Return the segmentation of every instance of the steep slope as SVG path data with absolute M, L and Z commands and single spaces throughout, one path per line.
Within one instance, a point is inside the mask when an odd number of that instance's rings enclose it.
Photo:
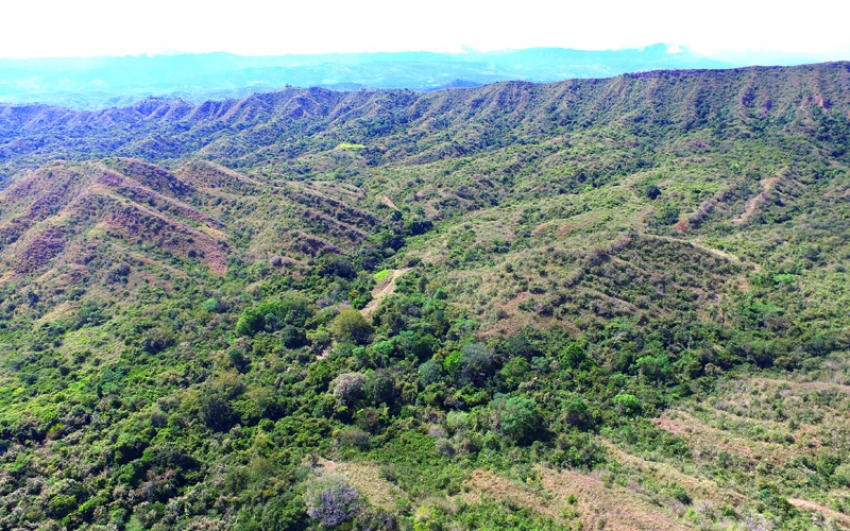
M 155 246 L 184 256 L 201 254 L 213 270 L 223 274 L 226 264 L 225 249 L 228 243 L 221 236 L 218 224 L 184 202 L 195 192 L 192 188 L 169 173 L 140 163 L 132 163 L 123 168 L 124 175 L 101 165 L 72 166 L 60 164 L 50 165 L 17 181 L 4 193 L 2 231 L 4 235 L 3 250 L 8 268 L 20 273 L 31 273 L 45 266 L 71 245 L 84 243 L 76 241 L 76 236 L 83 238 L 94 229 L 101 233 L 118 234 L 135 243 Z
M 199 264 L 215 275 L 225 275 L 231 262 L 267 261 L 277 255 L 276 265 L 298 270 L 298 263 L 326 253 L 353 252 L 380 223 L 376 217 L 356 206 L 363 198 L 346 188 L 317 188 L 301 183 L 267 185 L 208 162 L 190 162 L 174 173 L 134 159 L 111 159 L 95 163 L 52 163 L 20 178 L 0 195 L 0 257 L 5 273 L 1 279 L 4 284 L 32 281 L 51 290 L 61 283 L 66 289 L 75 284 L 73 292 L 98 291 L 135 270 L 124 258 L 127 254 L 143 257 L 138 266 L 187 271 Z

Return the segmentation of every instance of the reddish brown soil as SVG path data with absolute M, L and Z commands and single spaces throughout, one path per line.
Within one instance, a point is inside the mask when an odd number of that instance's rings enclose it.
M 64 231 L 62 227 L 51 227 L 34 236 L 24 248 L 17 253 L 14 268 L 19 273 L 30 273 L 45 265 L 53 258 L 60 254 L 65 246 Z

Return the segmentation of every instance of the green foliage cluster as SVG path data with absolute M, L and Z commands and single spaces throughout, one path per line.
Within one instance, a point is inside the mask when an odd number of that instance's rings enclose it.
M 305 299 L 290 298 L 282 300 L 263 301 L 255 306 L 244 310 L 236 324 L 235 330 L 237 334 L 244 336 L 252 336 L 261 331 L 272 333 L 287 327 L 303 328 L 307 320 L 313 315 Z

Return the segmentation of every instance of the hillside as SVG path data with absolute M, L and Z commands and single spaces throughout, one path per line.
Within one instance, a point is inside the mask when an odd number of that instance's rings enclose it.
M 199 104 L 157 98 L 93 113 L 39 105 L 0 105 L 0 158 L 5 182 L 0 202 L 0 526 L 5 529 L 814 529 L 850 529 L 850 427 L 847 423 L 850 335 L 846 264 L 850 253 L 850 62 L 785 68 L 665 71 L 545 84 L 510 82 L 433 92 L 296 89 Z

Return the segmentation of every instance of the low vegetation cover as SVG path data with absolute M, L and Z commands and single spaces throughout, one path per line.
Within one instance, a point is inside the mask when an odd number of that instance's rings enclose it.
M 342 93 L 289 88 L 273 94 L 199 105 L 157 100 L 92 114 L 39 106 L 0 106 L 0 160 L 7 179 L 0 206 L 0 529 L 537 529 L 845 529 L 850 527 L 850 378 L 847 261 L 850 256 L 850 66 L 840 63 L 780 69 L 654 73 L 543 85 L 509 83 L 422 95 L 404 91 Z

